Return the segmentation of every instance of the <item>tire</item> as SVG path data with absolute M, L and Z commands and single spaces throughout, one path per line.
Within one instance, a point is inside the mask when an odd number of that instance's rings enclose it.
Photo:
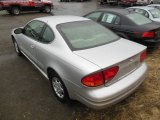
M 11 13 L 14 15 L 19 15 L 20 13 L 20 8 L 18 7 L 12 7 L 11 9 Z
M 47 13 L 51 13 L 51 6 L 47 5 L 44 7 L 44 12 Z
M 69 99 L 68 93 L 66 88 L 63 82 L 60 77 L 56 74 L 51 73 L 50 78 L 49 76 L 50 80 L 51 86 L 54 93 L 56 97 L 60 102 L 64 103 L 68 101 Z
M 22 56 L 22 54 L 16 41 L 17 40 L 13 40 L 13 45 L 14 43 L 15 50 L 18 55 L 18 56 Z

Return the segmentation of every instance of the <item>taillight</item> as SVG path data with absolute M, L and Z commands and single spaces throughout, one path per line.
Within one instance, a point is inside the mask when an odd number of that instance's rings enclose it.
M 113 79 L 117 73 L 119 69 L 119 67 L 117 66 L 113 67 L 112 67 L 105 70 L 101 72 L 96 72 L 98 73 L 91 74 L 83 78 L 81 82 L 82 82 L 83 85 L 90 87 L 94 87 L 102 85 L 106 82 L 104 81 L 109 81 Z
M 119 67 L 117 66 L 113 67 L 112 67 L 103 71 L 104 77 L 106 82 L 107 81 L 108 81 L 114 78 L 117 73 L 119 69 Z
M 82 83 L 87 86 L 90 87 L 94 87 L 104 84 L 104 82 L 103 73 L 101 72 L 97 72 L 99 73 L 95 73 L 87 76 L 82 79 Z
M 154 38 L 155 36 L 155 32 L 151 31 L 147 32 L 145 32 L 142 34 L 142 38 Z
M 147 55 L 147 51 L 146 50 L 144 51 L 140 54 L 140 62 L 142 62 L 146 59 Z

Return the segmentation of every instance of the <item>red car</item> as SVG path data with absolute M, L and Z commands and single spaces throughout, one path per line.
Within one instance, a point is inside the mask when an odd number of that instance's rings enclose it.
M 120 3 L 121 5 L 126 6 L 131 6 L 136 5 L 137 0 L 121 0 Z
M 53 3 L 51 1 L 47 0 L 0 0 L 0 10 L 7 10 L 8 12 L 9 13 L 14 15 L 18 15 L 22 12 L 20 11 L 33 11 L 37 10 L 43 12 L 50 13 L 53 7 Z

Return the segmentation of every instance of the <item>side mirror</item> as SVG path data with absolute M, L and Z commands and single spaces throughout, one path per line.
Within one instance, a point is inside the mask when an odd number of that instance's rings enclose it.
M 17 34 L 21 34 L 23 32 L 23 28 L 18 28 L 14 30 L 14 33 Z

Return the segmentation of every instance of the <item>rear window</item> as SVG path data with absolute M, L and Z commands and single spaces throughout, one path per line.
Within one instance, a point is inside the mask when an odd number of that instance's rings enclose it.
M 137 13 L 134 13 L 126 15 L 128 18 L 136 24 L 139 25 L 143 25 L 153 22 L 151 20 L 145 17 L 144 16 Z
M 154 18 L 160 18 L 160 10 L 156 9 L 151 9 L 153 10 L 149 10 L 153 17 Z
M 73 50 L 77 50 L 86 49 L 102 45 L 112 42 L 120 38 L 118 36 L 109 30 L 102 26 L 90 20 L 85 20 L 87 21 L 79 21 L 67 23 L 59 24 L 57 27 L 58 30 L 61 34 L 65 40 L 68 44 L 69 47 Z

